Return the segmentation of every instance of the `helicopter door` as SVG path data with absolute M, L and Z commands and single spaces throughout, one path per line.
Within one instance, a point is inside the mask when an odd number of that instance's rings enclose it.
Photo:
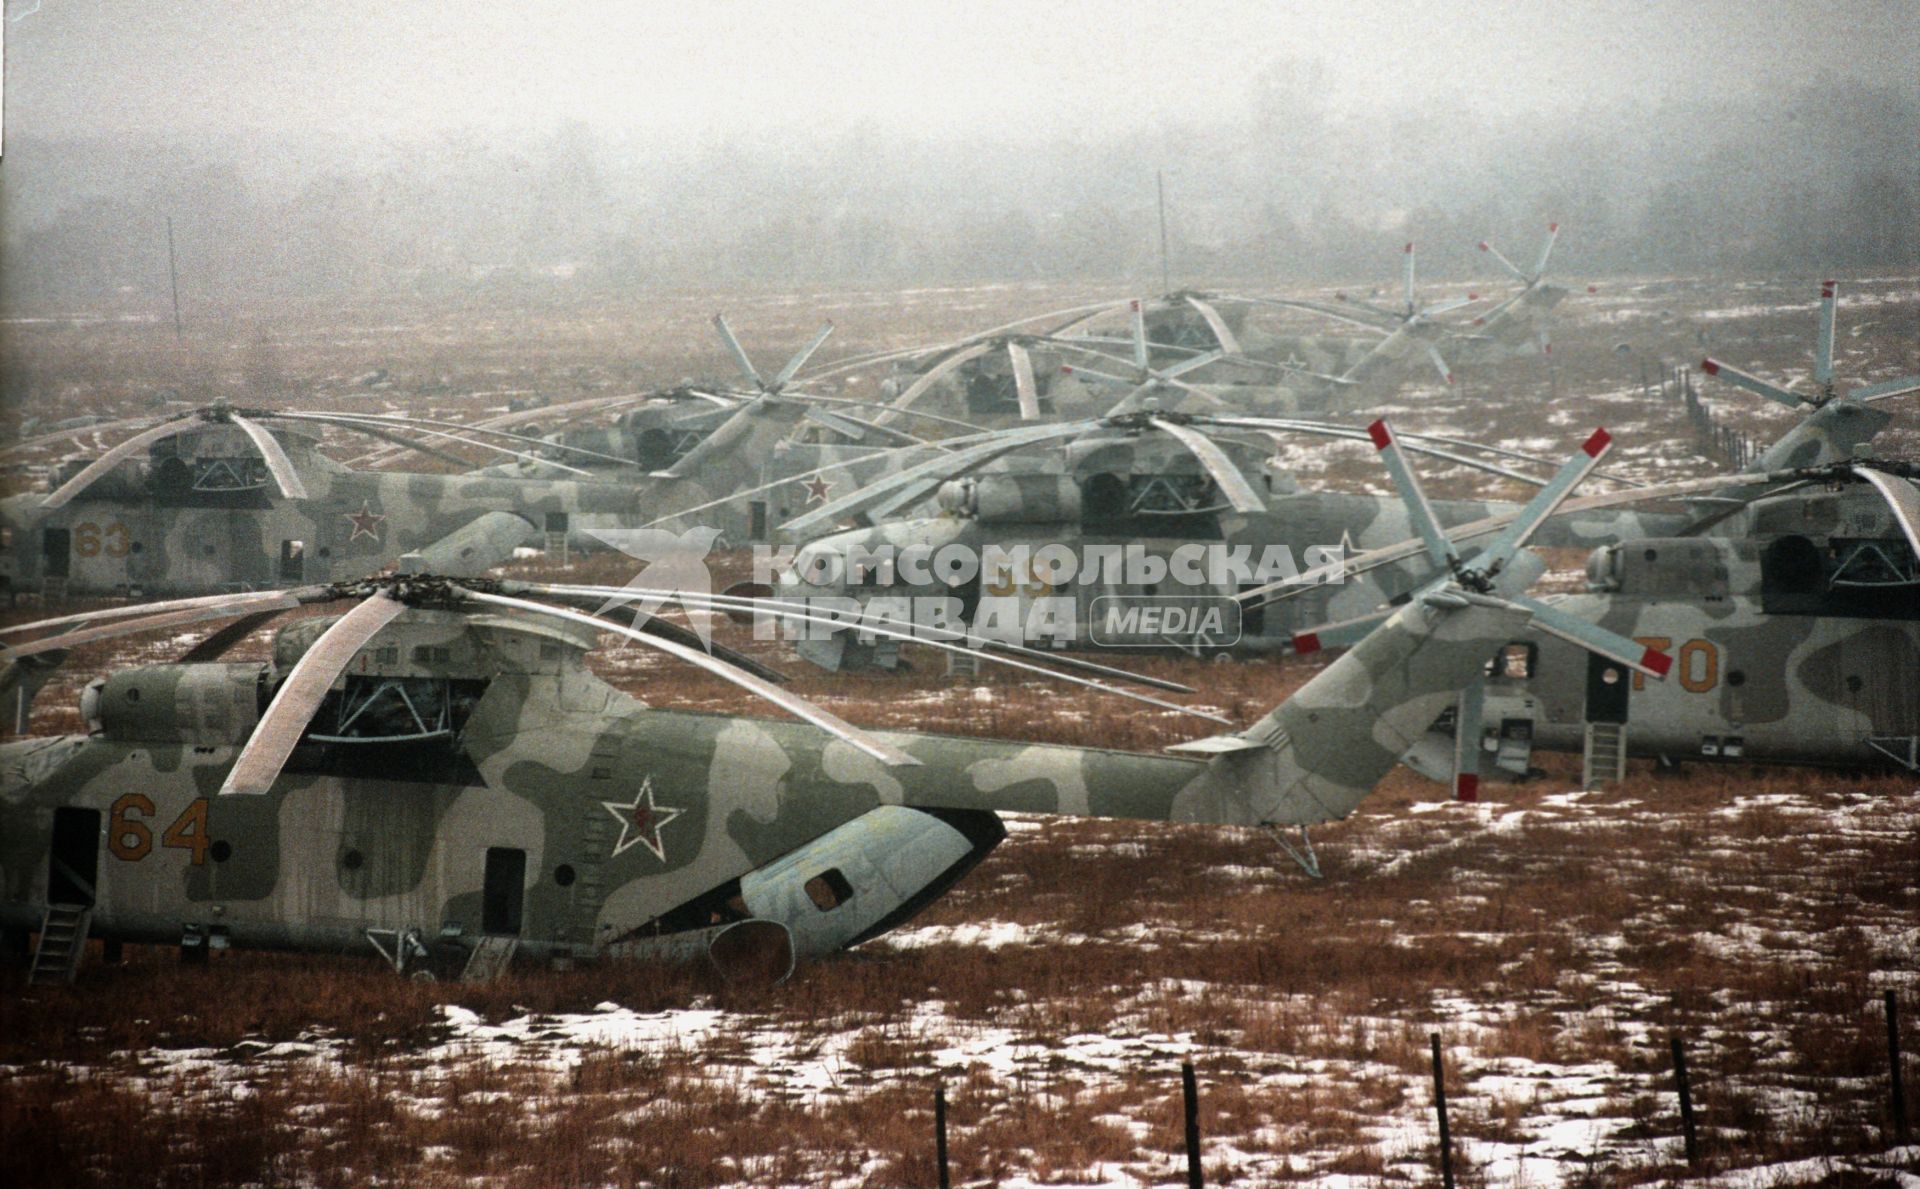
M 304 580 L 305 545 L 303 541 L 295 539 L 283 539 L 280 555 L 279 574 L 282 582 L 298 582 Z
M 491 935 L 518 936 L 521 931 L 526 868 L 526 852 L 520 848 L 488 848 L 486 853 L 482 908 L 482 932 Z
M 1592 723 L 1609 723 L 1622 724 L 1628 722 L 1628 697 L 1631 673 L 1624 665 L 1590 653 L 1588 666 L 1585 721 Z
M 44 565 L 44 577 L 65 578 L 70 575 L 71 559 L 71 530 L 66 528 L 47 528 L 43 530 L 42 550 Z
M 750 518 L 748 535 L 750 540 L 757 541 L 765 540 L 767 536 L 767 502 L 757 500 L 749 502 L 749 512 Z
M 98 810 L 72 807 L 55 808 L 49 854 L 47 900 L 49 904 L 93 906 L 96 898 L 97 869 L 102 817 Z

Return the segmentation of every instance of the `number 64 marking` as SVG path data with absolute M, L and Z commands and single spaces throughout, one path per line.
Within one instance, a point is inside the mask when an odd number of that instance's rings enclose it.
M 152 830 L 145 820 L 154 816 L 156 808 L 151 798 L 141 793 L 128 793 L 116 800 L 111 807 L 108 828 L 108 848 L 115 857 L 125 861 L 139 861 L 148 856 L 153 848 Z M 161 846 L 190 850 L 190 864 L 204 865 L 208 845 L 207 828 L 208 798 L 195 798 L 161 834 Z

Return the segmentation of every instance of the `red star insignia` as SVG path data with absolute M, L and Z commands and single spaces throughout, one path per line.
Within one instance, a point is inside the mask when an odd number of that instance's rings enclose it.
M 825 502 L 831 489 L 834 484 L 822 476 L 816 476 L 802 484 L 808 492 L 807 499 L 808 504 L 816 502 Z
M 664 843 L 661 836 L 662 828 L 684 813 L 685 809 L 656 805 L 650 776 L 644 779 L 631 804 L 607 801 L 599 803 L 621 823 L 621 833 L 612 850 L 615 857 L 635 845 L 643 845 L 664 863 L 666 859 Z
M 363 501 L 362 509 L 357 513 L 342 514 L 353 526 L 349 542 L 359 539 L 363 535 L 377 540 L 380 528 L 387 517 L 383 514 L 371 512 L 369 501 Z

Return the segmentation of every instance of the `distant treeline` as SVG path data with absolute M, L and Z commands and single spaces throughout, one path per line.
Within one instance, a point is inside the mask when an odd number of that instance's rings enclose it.
M 183 303 L 232 305 L 260 297 L 600 293 L 708 285 L 913 285 L 1000 280 L 1116 279 L 1159 288 L 1155 171 L 1166 170 L 1174 284 L 1229 277 L 1283 284 L 1395 277 L 1401 239 L 1418 238 L 1426 277 L 1489 274 L 1473 244 L 1489 236 L 1519 263 L 1530 262 L 1547 220 L 1566 225 L 1554 270 L 1564 275 L 1713 270 L 1780 272 L 1914 266 L 1920 258 L 1920 99 L 1914 91 L 1843 84 L 1784 92 L 1773 101 L 1697 100 L 1554 115 L 1519 110 L 1497 117 L 1428 111 L 1356 118 L 1327 107 L 1316 68 L 1282 63 L 1258 79 L 1248 105 L 1210 125 L 1160 125 L 1093 142 L 1052 139 L 1028 129 L 983 130 L 965 143 L 918 141 L 857 127 L 804 140 L 747 137 L 690 148 L 628 143 L 574 124 L 508 144 L 448 132 L 374 150 L 338 145 L 49 143 L 12 133 L 0 169 L 0 298 L 10 309 L 166 309 L 166 217 L 174 218 Z

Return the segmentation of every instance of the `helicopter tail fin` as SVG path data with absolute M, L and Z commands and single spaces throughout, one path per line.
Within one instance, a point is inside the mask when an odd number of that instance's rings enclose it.
M 1176 754 L 1208 758 L 1207 772 L 1183 793 L 1178 818 L 1290 826 L 1310 825 L 1346 817 L 1457 698 L 1461 689 L 1482 675 L 1490 658 L 1528 624 L 1527 611 L 1512 605 L 1463 601 L 1463 605 L 1422 600 L 1409 604 L 1254 725 L 1242 732 L 1202 739 L 1168 749 Z

